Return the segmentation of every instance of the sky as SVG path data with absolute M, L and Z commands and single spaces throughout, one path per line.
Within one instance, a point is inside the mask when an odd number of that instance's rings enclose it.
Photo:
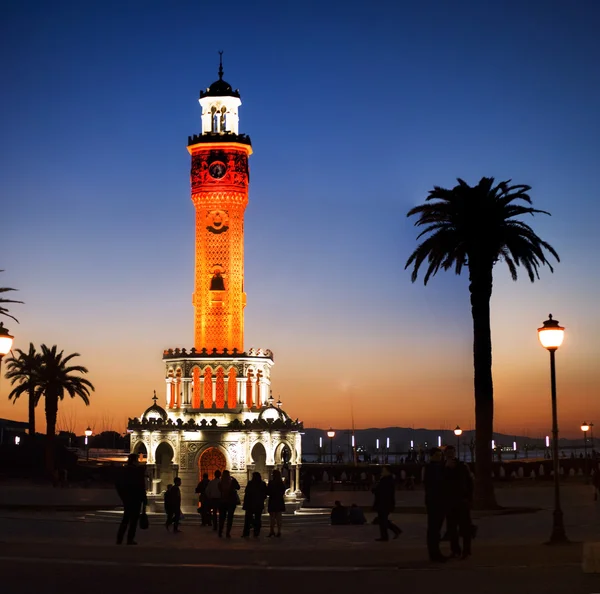
M 493 365 L 497 432 L 547 435 L 551 421 L 548 353 L 539 345 L 536 330 L 551 312 L 566 328 L 566 340 L 557 355 L 560 434 L 577 438 L 582 420 L 600 422 L 599 316 L 596 302 L 600 293 L 597 170 L 600 154 L 600 36 L 600 4 L 594 0 L 425 1 L 210 2 L 20 0 L 4 3 L 0 29 L 0 197 L 1 201 L 0 286 L 18 288 L 23 304 L 10 307 L 20 323 L 3 320 L 15 338 L 14 348 L 56 344 L 67 353 L 78 352 L 96 389 L 89 407 L 75 401 L 61 404 L 59 428 L 125 429 L 127 418 L 141 415 L 155 390 L 165 402 L 163 349 L 193 346 L 194 209 L 190 199 L 187 137 L 201 130 L 198 93 L 217 79 L 218 51 L 224 50 L 224 79 L 241 92 L 240 131 L 252 137 L 250 199 L 245 218 L 246 346 L 274 350 L 273 392 L 289 415 L 314 427 L 357 428 L 397 426 L 438 428 L 473 427 L 472 329 L 467 277 L 442 272 L 426 285 L 412 282 L 404 264 L 416 245 L 417 231 L 405 214 L 435 186 L 453 187 L 457 176 L 474 185 L 483 175 L 532 185 L 533 206 L 551 212 L 526 221 L 561 254 L 553 275 L 546 267 L 533 285 L 523 271 L 515 283 L 502 263 L 495 267 L 492 306 Z M 26 420 L 27 401 L 8 402 L 9 382 L 0 377 L 0 417 Z

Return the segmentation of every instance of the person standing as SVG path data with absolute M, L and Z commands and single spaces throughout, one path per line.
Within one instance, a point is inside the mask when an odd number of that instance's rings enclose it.
M 273 470 L 272 477 L 267 486 L 267 493 L 269 498 L 268 503 L 268 510 L 270 517 L 270 528 L 269 537 L 281 537 L 282 518 L 282 514 L 285 510 L 285 504 L 284 497 L 286 489 L 279 470 Z M 277 526 L 277 532 L 274 531 Z
M 220 502 L 221 494 L 219 489 L 219 485 L 221 477 L 221 471 L 217 469 L 214 473 L 214 477 L 207 485 L 205 493 L 210 515 L 212 519 L 212 524 L 214 532 L 218 530 L 218 513 Z
M 222 537 L 224 526 L 227 538 L 231 538 L 231 530 L 235 509 L 240 500 L 237 492 L 240 488 L 238 481 L 233 477 L 231 477 L 229 470 L 224 470 L 221 477 L 218 487 L 220 492 L 219 513 L 219 525 L 218 536 Z
M 210 509 L 206 495 L 206 489 L 210 481 L 208 477 L 208 473 L 203 473 L 203 475 L 195 490 L 198 495 L 199 501 L 199 507 L 198 511 L 201 515 L 201 526 L 207 526 L 211 524 Z
M 245 538 L 249 536 L 252 527 L 255 539 L 259 537 L 261 526 L 261 516 L 264 509 L 264 503 L 267 496 L 267 485 L 262 479 L 259 472 L 253 472 L 252 478 L 248 483 L 245 490 L 243 505 L 245 512 L 244 526 L 242 536 Z
M 456 459 L 456 449 L 450 445 L 445 448 L 445 462 L 443 476 L 443 489 L 446 511 L 447 532 L 450 542 L 452 555 L 464 559 L 468 558 L 471 554 L 472 526 L 470 511 L 472 502 L 473 490 L 473 480 L 469 468 L 462 462 Z M 459 536 L 462 536 L 463 542 L 462 550 L 460 545 Z
M 179 523 L 181 516 L 181 493 L 180 489 L 181 481 L 180 477 L 175 477 L 173 486 L 167 492 L 165 496 L 165 506 L 167 513 L 166 527 L 167 531 L 172 524 L 174 528 L 174 533 L 179 533 Z
M 135 538 L 138 522 L 143 507 L 147 506 L 147 500 L 143 467 L 138 466 L 138 455 L 132 452 L 128 457 L 127 465 L 122 470 L 116 484 L 116 490 L 123 503 L 124 509 L 123 517 L 118 530 L 116 544 L 122 544 L 126 531 L 127 533 L 127 545 L 137 545 Z
M 430 450 L 430 461 L 425 467 L 424 477 L 425 499 L 425 503 L 427 515 L 427 547 L 430 560 L 434 562 L 446 562 L 446 557 L 441 553 L 440 546 L 440 532 L 444 521 L 445 515 L 443 484 L 444 473 L 443 454 L 440 448 L 435 447 Z
M 372 489 L 374 496 L 374 509 L 377 514 L 380 532 L 380 537 L 376 541 L 389 541 L 388 528 L 394 535 L 394 539 L 398 538 L 402 531 L 399 527 L 389 520 L 389 515 L 394 511 L 395 505 L 395 486 L 394 479 L 389 466 L 382 466 L 380 479 Z

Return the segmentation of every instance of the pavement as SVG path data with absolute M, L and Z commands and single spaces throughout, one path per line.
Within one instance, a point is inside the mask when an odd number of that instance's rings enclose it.
M 552 524 L 552 489 L 524 484 L 498 490 L 498 502 L 513 509 L 511 514 L 478 514 L 479 531 L 471 560 L 434 565 L 427 560 L 424 544 L 426 516 L 409 511 L 422 505 L 422 492 L 398 492 L 400 512 L 392 518 L 404 530 L 400 538 L 386 543 L 375 542 L 376 525 L 332 527 L 321 521 L 285 517 L 282 538 L 267 538 L 265 530 L 259 539 L 241 539 L 241 517 L 235 520 L 231 539 L 219 539 L 212 530 L 183 521 L 181 534 L 167 533 L 160 517 L 152 517 L 149 531 L 138 531 L 136 547 L 114 545 L 118 517 L 92 511 L 94 503 L 111 501 L 112 493 L 91 489 L 49 489 L 26 485 L 0 486 L 0 541 L 0 574 L 3 585 L 27 585 L 26 592 L 41 588 L 48 593 L 63 591 L 67 583 L 75 583 L 87 593 L 105 592 L 118 586 L 133 592 L 156 593 L 200 584 L 212 587 L 243 588 L 246 592 L 265 591 L 265 585 L 273 580 L 273 587 L 288 592 L 329 592 L 333 589 L 354 592 L 381 587 L 417 592 L 464 592 L 499 594 L 527 592 L 588 594 L 600 593 L 600 575 L 582 573 L 582 542 L 600 541 L 600 505 L 593 502 L 591 488 L 579 484 L 562 488 L 566 532 L 573 544 L 562 546 L 545 546 Z M 312 492 L 312 504 L 327 506 L 337 497 L 348 504 L 370 499 L 369 493 L 316 491 Z M 21 493 L 20 507 L 10 507 L 10 496 Z M 24 505 L 27 500 L 35 503 L 28 510 Z M 56 511 L 55 505 L 64 505 L 64 511 Z M 38 496 L 23 495 L 28 489 Z

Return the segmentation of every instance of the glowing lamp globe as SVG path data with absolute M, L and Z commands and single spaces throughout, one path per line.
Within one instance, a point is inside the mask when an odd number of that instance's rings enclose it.
M 0 359 L 5 355 L 9 353 L 12 347 L 13 342 L 14 338 L 13 336 L 9 334 L 8 330 L 4 327 L 2 322 L 0 322 Z
M 335 431 L 331 429 L 328 431 L 327 432 L 327 436 L 332 439 L 335 437 Z
M 553 319 L 551 314 L 549 314 L 549 319 L 544 322 L 542 327 L 538 329 L 538 337 L 543 347 L 550 351 L 557 350 L 562 344 L 564 337 L 564 333 L 565 329 L 559 325 L 558 321 Z
M 85 436 L 89 438 L 91 436 L 93 432 L 91 428 L 89 426 L 84 432 Z
M 583 424 L 582 422 L 581 428 L 582 432 L 586 432 L 590 429 L 590 425 L 588 423 L 584 422 Z
M 455 436 L 459 437 L 463 433 L 462 429 L 458 426 L 457 426 L 454 431 Z

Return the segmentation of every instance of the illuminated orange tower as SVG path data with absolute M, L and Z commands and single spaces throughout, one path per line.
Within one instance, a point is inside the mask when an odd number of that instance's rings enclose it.
M 244 349 L 244 310 L 246 303 L 244 288 L 244 214 L 248 201 L 248 184 L 249 178 L 248 159 L 252 151 L 250 137 L 239 133 L 238 109 L 241 104 L 239 91 L 233 89 L 223 78 L 222 58 L 217 80 L 200 94 L 199 102 L 202 109 L 202 133 L 188 138 L 188 150 L 191 156 L 191 198 L 196 210 L 195 279 L 193 298 L 194 314 L 194 348 L 230 352 L 234 349 L 241 353 Z

